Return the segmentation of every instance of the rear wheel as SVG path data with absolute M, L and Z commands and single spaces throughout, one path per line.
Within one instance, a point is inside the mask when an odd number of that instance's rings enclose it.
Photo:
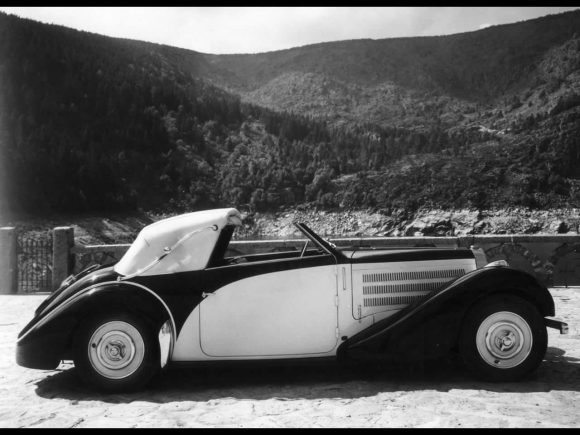
M 84 381 L 91 386 L 103 391 L 112 392 L 128 391 L 142 388 L 160 369 L 159 345 L 153 332 L 153 327 L 137 316 L 125 313 L 117 313 L 92 318 L 82 326 L 75 340 L 75 365 Z
M 463 324 L 459 345 L 460 354 L 466 367 L 479 378 L 490 381 L 512 381 L 519 380 L 529 375 L 537 368 L 544 358 L 547 347 L 547 334 L 543 319 L 536 307 L 526 300 L 512 295 L 499 295 L 477 305 L 469 311 Z

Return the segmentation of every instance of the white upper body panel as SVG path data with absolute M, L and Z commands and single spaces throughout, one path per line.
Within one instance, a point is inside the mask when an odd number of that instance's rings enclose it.
M 139 234 L 129 249 L 114 268 L 115 272 L 125 276 L 139 274 L 144 276 L 200 270 L 206 267 L 220 233 L 226 225 L 241 225 L 241 215 L 235 208 L 223 208 L 189 213 L 161 220 L 145 227 Z M 168 254 L 161 261 L 155 262 L 164 254 Z

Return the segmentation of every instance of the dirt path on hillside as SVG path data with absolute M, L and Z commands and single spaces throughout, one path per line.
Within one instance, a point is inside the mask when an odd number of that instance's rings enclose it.
M 551 289 L 556 302 L 557 315 L 570 324 L 570 335 L 560 335 L 556 330 L 549 329 L 549 347 L 546 359 L 532 379 L 518 383 L 494 384 L 476 381 L 449 363 L 440 363 L 435 366 L 393 367 L 386 371 L 373 367 L 340 368 L 335 366 L 247 368 L 243 369 L 175 369 L 167 373 L 146 391 L 130 394 L 100 395 L 87 390 L 78 382 L 72 365 L 61 365 L 57 371 L 28 370 L 17 366 L 14 361 L 16 334 L 29 320 L 43 296 L 0 296 L 0 427 L 576 427 L 580 424 L 580 288 Z

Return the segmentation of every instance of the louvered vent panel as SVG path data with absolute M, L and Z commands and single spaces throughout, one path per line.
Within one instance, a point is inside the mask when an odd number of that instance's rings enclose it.
M 418 280 L 422 279 L 455 278 L 464 275 L 466 271 L 463 269 L 449 269 L 445 270 L 433 270 L 421 271 L 399 272 L 381 273 L 363 274 L 363 283 L 390 281 Z
M 405 305 L 410 304 L 414 302 L 419 299 L 423 298 L 426 295 L 416 295 L 412 296 L 397 296 L 391 297 L 369 298 L 364 298 L 364 307 L 388 306 L 389 305 Z
M 422 292 L 426 291 L 430 291 L 434 290 L 439 287 L 443 282 L 436 282 L 406 283 L 389 285 L 385 284 L 381 285 L 363 286 L 363 295 L 372 295 L 388 293 Z
M 465 274 L 466 270 L 462 268 L 444 268 L 438 269 L 408 271 L 364 273 L 359 278 L 362 289 L 362 302 L 363 310 L 361 314 L 366 315 L 390 309 L 400 309 L 407 305 L 425 297 L 446 283 Z

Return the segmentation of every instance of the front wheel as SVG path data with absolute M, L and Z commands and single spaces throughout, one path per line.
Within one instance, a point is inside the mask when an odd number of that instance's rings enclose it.
M 159 344 L 155 338 L 152 327 L 141 318 L 125 313 L 117 313 L 104 316 L 98 316 L 85 323 L 81 328 L 75 342 L 75 365 L 82 379 L 91 386 L 103 391 L 112 392 L 130 391 L 143 387 L 160 369 L 159 358 Z
M 538 311 L 536 307 L 526 300 L 512 295 L 499 295 L 479 304 L 469 311 L 463 324 L 459 344 L 459 350 L 463 361 L 467 368 L 479 378 L 490 381 L 514 381 L 522 379 L 532 373 L 537 368 L 544 358 L 547 347 L 547 333 L 543 318 Z

